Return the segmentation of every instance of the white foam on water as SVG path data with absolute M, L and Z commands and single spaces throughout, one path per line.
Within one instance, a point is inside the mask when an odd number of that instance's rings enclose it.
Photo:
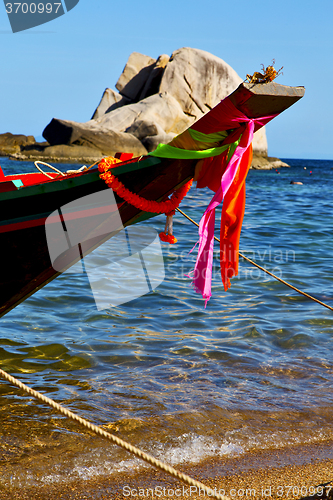
M 327 438 L 325 432 L 313 432 L 306 441 L 303 436 L 291 435 L 290 433 L 281 431 L 274 433 L 260 431 L 257 434 L 251 426 L 233 430 L 226 433 L 222 440 L 211 436 L 203 436 L 192 432 L 183 434 L 173 439 L 171 443 L 156 443 L 149 446 L 145 443 L 139 443 L 138 447 L 143 449 L 156 458 L 174 467 L 180 464 L 196 464 L 206 459 L 217 457 L 223 458 L 240 456 L 250 450 L 259 450 L 271 448 L 281 448 L 292 445 L 320 442 Z M 9 483 L 17 488 L 25 485 L 48 484 L 62 484 L 78 479 L 86 481 L 100 477 L 109 477 L 116 474 L 137 472 L 148 467 L 147 463 L 137 458 L 131 457 L 119 460 L 117 456 L 117 451 L 106 448 L 98 448 L 69 460 L 63 460 L 60 464 L 50 465 L 49 473 L 41 476 L 40 471 L 11 471 L 10 477 L 0 479 L 0 484 L 4 482 Z
M 175 465 L 185 463 L 197 463 L 208 458 L 212 457 L 229 455 L 232 456 L 244 453 L 244 448 L 238 444 L 228 442 L 218 443 L 214 438 L 195 434 L 196 433 L 185 433 L 177 438 L 178 443 L 174 445 L 167 447 L 167 449 L 160 445 L 154 447 L 155 454 L 160 460 L 164 460 L 171 465 Z
M 243 454 L 245 450 L 244 449 L 243 447 L 237 444 L 229 443 L 223 443 L 220 448 L 219 453 L 220 456 L 223 456 L 228 455 L 233 456 Z
M 64 477 L 58 474 L 49 474 L 51 475 L 47 475 L 41 478 L 40 481 L 45 484 L 56 484 L 64 482 Z
M 203 459 L 216 453 L 217 445 L 212 438 L 202 436 L 191 433 L 185 433 L 177 438 L 177 443 L 172 446 L 168 446 L 166 450 L 161 446 L 155 448 L 160 459 L 164 459 L 168 463 L 172 465 L 180 464 L 185 462 L 198 463 Z

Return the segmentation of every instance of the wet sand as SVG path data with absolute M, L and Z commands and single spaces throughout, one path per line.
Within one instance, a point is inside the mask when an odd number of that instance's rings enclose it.
M 294 446 L 288 449 L 262 451 L 231 459 L 219 460 L 213 459 L 194 466 L 183 466 L 177 468 L 231 499 L 267 499 L 279 499 L 283 500 L 294 499 L 333 498 L 333 477 L 333 442 L 308 446 Z M 49 485 L 32 487 L 8 486 L 0 491 L 0 500 L 89 500 L 149 498 L 151 499 L 162 498 L 197 499 L 208 498 L 204 493 L 177 481 L 163 473 L 148 467 L 144 472 L 99 478 L 95 481 L 74 481 L 59 485 Z

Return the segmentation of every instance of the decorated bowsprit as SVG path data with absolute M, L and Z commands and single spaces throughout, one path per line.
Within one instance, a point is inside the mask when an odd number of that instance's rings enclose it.
M 287 87 L 272 82 L 261 84 L 243 83 L 230 95 L 188 129 L 167 145 L 161 145 L 150 155 L 132 159 L 125 154 L 101 160 L 100 166 L 76 171 L 6 175 L 0 170 L 0 243 L 4 265 L 0 280 L 0 316 L 5 314 L 124 228 L 161 213 L 167 213 L 167 227 L 161 238 L 172 243 L 175 238 L 172 233 L 172 215 L 190 187 L 192 179 L 197 180 L 197 188 L 208 187 L 215 193 L 200 222 L 198 255 L 193 282 L 206 301 L 211 297 L 210 286 L 212 264 L 215 208 L 223 201 L 221 228 L 221 269 L 224 286 L 228 289 L 230 277 L 237 275 L 239 239 L 245 204 L 245 180 L 251 161 L 253 133 L 302 97 L 304 93 L 304 87 Z
M 287 87 L 272 82 L 258 84 L 244 83 L 233 93 L 222 101 L 213 109 L 182 134 L 167 145 L 160 145 L 151 155 L 165 158 L 196 159 L 195 178 L 198 188 L 208 187 L 215 193 L 200 222 L 199 231 L 199 246 L 197 259 L 193 275 L 193 285 L 197 292 L 201 293 L 206 302 L 210 299 L 214 240 L 215 210 L 223 200 L 220 235 L 220 255 L 221 277 L 226 291 L 230 286 L 230 278 L 238 274 L 239 242 L 245 207 L 245 180 L 252 161 L 252 141 L 254 132 L 263 126 L 303 96 L 305 91 L 304 87 Z M 274 79 L 278 74 L 271 65 L 266 70 L 267 78 Z M 271 74 L 274 69 L 275 75 Z

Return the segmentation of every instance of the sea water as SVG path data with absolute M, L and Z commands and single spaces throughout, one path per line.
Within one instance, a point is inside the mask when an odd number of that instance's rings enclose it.
M 193 289 L 188 275 L 194 266 L 197 250 L 198 229 L 178 213 L 174 218 L 174 232 L 179 241 L 174 245 L 162 244 L 165 278 L 149 293 L 114 307 L 98 309 L 87 276 L 81 272 L 64 274 L 0 319 L 0 367 L 35 389 L 53 398 L 81 416 L 175 466 L 186 463 L 194 464 L 211 457 L 240 457 L 251 451 L 323 442 L 333 438 L 333 316 L 331 311 L 297 293 L 241 259 L 239 273 L 228 292 L 224 292 L 219 272 L 218 244 L 215 242 L 212 296 L 206 307 L 202 298 Z M 333 306 L 333 258 L 332 239 L 333 161 L 286 159 L 291 167 L 268 171 L 250 170 L 247 180 L 247 201 L 240 245 L 243 254 L 298 288 Z M 29 485 L 67 482 L 71 480 L 109 477 L 120 472 L 140 470 L 146 465 L 117 447 L 84 431 L 46 406 L 4 382 L 0 384 L 0 484 Z M 181 209 L 198 223 L 213 193 L 193 187 L 181 204 Z M 1 164 L 6 174 L 34 169 L 33 163 L 16 163 L 2 158 Z M 140 225 L 143 232 L 148 228 L 158 232 L 164 229 L 165 217 L 160 215 Z M 63 171 L 74 166 L 56 165 Z

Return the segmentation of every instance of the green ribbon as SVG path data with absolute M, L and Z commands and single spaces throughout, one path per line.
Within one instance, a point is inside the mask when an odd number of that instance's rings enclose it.
M 149 155 L 161 158 L 176 159 L 202 159 L 217 156 L 221 154 L 229 148 L 228 159 L 228 163 L 234 153 L 240 141 L 240 138 L 233 143 L 221 146 L 218 146 L 201 150 L 188 150 L 179 148 L 165 144 L 159 144 L 155 150 L 149 153 Z M 221 142 L 228 135 L 226 131 L 209 134 L 205 134 L 189 128 L 188 131 L 193 139 L 202 142 Z
M 190 135 L 194 140 L 202 142 L 208 142 L 212 143 L 217 142 L 222 142 L 228 135 L 227 131 L 222 131 L 215 133 L 206 134 L 190 128 L 189 127 L 188 131 Z
M 199 159 L 206 158 L 219 155 L 228 149 L 230 145 L 206 149 L 201 151 L 191 150 L 187 150 L 174 147 L 167 144 L 159 144 L 155 150 L 148 155 L 159 157 L 161 158 L 178 159 Z

